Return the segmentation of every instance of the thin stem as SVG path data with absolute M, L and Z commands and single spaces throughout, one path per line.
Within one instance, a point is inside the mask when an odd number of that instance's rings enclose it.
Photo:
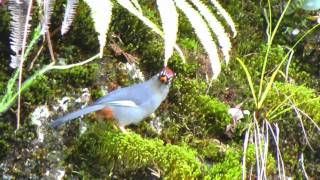
M 17 112 L 16 117 L 17 115 L 17 121 L 16 130 L 18 130 L 20 126 L 20 120 L 21 102 L 21 96 L 20 92 L 21 88 L 22 80 L 23 64 L 25 57 L 24 58 L 26 45 L 28 30 L 28 22 L 30 21 L 31 17 L 31 12 L 33 1 L 34 0 L 30 0 L 29 2 L 28 9 L 26 17 L 26 21 L 24 29 L 23 39 L 22 44 L 21 59 L 20 57 L 19 73 L 18 90 L 18 103 Z
M 246 178 L 246 155 L 248 144 L 249 139 L 250 135 L 251 125 L 250 125 L 246 132 L 244 140 L 243 150 L 242 165 L 242 179 L 245 180 Z
M 48 30 L 46 33 L 47 40 L 48 42 L 48 46 L 50 54 L 52 61 L 53 62 L 54 62 L 55 64 L 56 60 L 54 56 L 54 52 L 53 49 L 50 35 L 50 31 Z

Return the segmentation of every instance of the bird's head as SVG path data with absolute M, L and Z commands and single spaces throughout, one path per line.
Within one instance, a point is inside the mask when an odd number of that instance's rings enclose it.
M 171 68 L 165 67 L 158 73 L 158 77 L 159 81 L 163 84 L 170 84 L 172 80 L 175 76 L 175 73 L 170 69 Z

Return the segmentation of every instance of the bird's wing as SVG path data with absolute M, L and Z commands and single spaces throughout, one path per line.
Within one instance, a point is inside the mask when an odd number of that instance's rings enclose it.
M 63 124 L 74 119 L 86 114 L 100 110 L 104 108 L 106 106 L 102 104 L 94 104 L 96 105 L 91 105 L 84 108 L 70 113 L 65 115 L 66 116 L 61 117 L 57 119 L 53 122 L 52 122 L 50 126 L 53 128 L 57 129 L 58 128 Z
M 134 107 L 135 108 L 139 106 L 133 101 L 127 100 L 117 100 L 115 101 L 111 101 L 106 103 L 107 105 L 114 106 L 130 107 Z
M 114 102 L 122 102 L 120 103 L 121 105 L 124 101 L 124 104 L 128 104 L 127 103 L 126 101 L 130 101 L 136 104 L 137 105 L 139 105 L 145 101 L 147 97 L 153 96 L 152 95 L 152 93 L 148 85 L 147 85 L 143 83 L 139 83 L 141 84 L 136 84 L 132 86 L 127 87 L 118 89 L 109 93 L 107 96 L 102 97 L 92 104 L 108 104 Z M 133 103 L 128 103 L 131 104 Z

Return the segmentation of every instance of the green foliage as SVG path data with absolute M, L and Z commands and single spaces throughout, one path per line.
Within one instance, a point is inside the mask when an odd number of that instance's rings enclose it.
M 137 54 L 140 59 L 140 68 L 147 69 L 150 73 L 150 70 L 159 69 L 164 62 L 160 60 L 163 59 L 163 39 L 158 35 L 150 30 L 144 23 L 134 16 L 127 13 L 129 12 L 117 4 L 115 4 L 112 24 L 110 27 L 112 33 L 119 37 L 112 40 L 119 44 L 124 45 L 123 47 L 125 52 Z M 149 1 L 144 1 L 146 2 L 140 4 L 144 12 L 144 16 L 149 17 L 154 23 L 159 22 L 160 24 L 160 19 L 159 15 L 155 15 L 156 12 L 153 5 L 153 2 Z
M 1 160 L 8 155 L 7 154 L 11 151 L 12 147 L 8 142 L 13 140 L 12 136 L 13 128 L 9 125 L 11 124 L 0 122 L 0 155 L 0 160 Z M 2 120 L 1 118 L 0 120 Z
M 270 107 L 274 107 L 284 102 L 283 106 L 280 107 L 274 110 L 281 113 L 281 111 L 286 112 L 291 112 L 292 108 L 290 108 L 292 104 L 291 104 L 288 99 L 289 97 L 292 102 L 292 103 L 312 118 L 319 124 L 320 122 L 320 111 L 319 113 L 320 105 L 320 99 L 317 95 L 314 89 L 311 89 L 302 85 L 300 86 L 288 83 L 281 83 L 279 82 L 274 84 L 274 86 L 273 90 L 269 95 L 268 99 L 268 103 Z M 278 116 L 276 119 L 279 118 Z
M 79 53 L 84 54 L 91 54 L 95 52 L 98 53 L 99 45 L 97 37 L 97 33 L 96 33 L 94 28 L 92 19 L 90 15 L 90 9 L 83 1 L 79 1 L 77 9 L 79 10 L 75 16 L 74 21 L 68 33 L 63 36 L 62 40 L 57 41 L 58 45 L 56 51 L 61 53 L 62 57 L 67 58 L 69 63 L 74 63 L 75 61 L 79 61 L 79 58 L 73 58 L 79 56 Z M 59 10 L 54 12 L 51 23 L 54 23 L 53 27 L 59 28 L 56 30 L 60 30 L 63 16 L 60 15 L 64 13 L 65 7 L 65 2 L 61 1 L 57 3 L 56 8 Z
M 92 85 L 97 79 L 98 74 L 100 70 L 100 66 L 96 63 L 92 63 L 85 66 L 78 66 L 67 70 L 61 71 L 53 71 L 49 76 L 57 80 L 62 83 L 61 85 L 69 84 L 73 86 L 74 87 L 80 87 Z
M 216 161 L 210 169 L 208 169 L 208 175 L 206 178 L 210 177 L 210 179 L 241 179 L 242 175 L 242 160 L 243 154 L 242 147 L 237 145 L 233 145 L 233 147 L 226 148 L 225 152 L 219 157 L 219 161 Z M 254 145 L 250 144 L 247 149 L 246 156 L 246 168 L 255 166 L 255 152 Z M 266 168 L 267 174 L 271 174 L 275 173 L 276 162 L 272 155 L 269 153 L 267 157 L 267 166 Z
M 219 135 L 224 134 L 225 127 L 231 122 L 231 119 L 227 112 L 228 112 L 229 106 L 212 97 L 205 95 L 207 85 L 201 80 L 197 79 L 190 79 L 186 77 L 178 76 L 174 83 L 169 96 L 169 100 L 173 102 L 174 105 L 170 108 L 171 117 L 176 120 L 172 123 L 168 122 L 164 134 L 168 131 L 174 130 L 175 131 L 179 130 L 182 134 L 186 133 L 188 134 L 190 133 L 195 135 L 201 137 L 211 134 Z M 166 135 L 170 135 L 170 133 Z
M 200 162 L 197 161 L 195 152 L 187 147 L 183 146 L 169 145 L 171 144 L 164 145 L 162 140 L 150 140 L 142 138 L 138 135 L 132 133 L 126 134 L 105 130 L 105 128 L 101 128 L 101 124 L 94 127 L 88 132 L 81 136 L 75 145 L 69 153 L 69 159 L 72 159 L 74 163 L 79 165 L 79 168 L 88 170 L 86 176 L 91 177 L 104 177 L 112 174 L 127 177 L 132 171 L 142 169 L 149 167 L 160 171 L 161 176 L 165 177 L 165 179 L 174 179 L 178 178 L 187 179 L 194 179 L 200 176 L 201 172 L 201 167 Z
M 23 94 L 24 101 L 27 101 L 28 103 L 35 104 L 40 104 L 43 102 L 47 102 L 54 94 L 52 87 L 50 85 L 50 81 L 47 76 L 42 75 L 42 76 L 37 77 L 31 85 L 29 90 Z
M 222 159 L 222 162 L 215 164 L 209 171 L 209 175 L 211 179 L 241 179 L 242 173 L 241 156 L 242 154 L 237 152 L 233 149 L 230 149 L 226 151 L 225 155 Z
M 0 55 L 0 59 L 5 59 L 9 58 L 9 50 L 7 47 L 7 46 L 9 43 L 9 24 L 10 18 L 9 13 L 5 7 L 1 6 L 0 7 L 0 35 L 1 33 L 0 40 L 0 50 L 1 48 Z M 0 71 L 5 70 L 7 69 L 1 66 L 5 64 L 6 63 L 1 63 L 0 67 Z

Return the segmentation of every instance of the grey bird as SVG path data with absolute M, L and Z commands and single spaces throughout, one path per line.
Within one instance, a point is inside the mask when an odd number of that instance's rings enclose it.
M 165 98 L 167 97 L 172 80 L 175 74 L 170 68 L 164 67 L 160 72 L 147 81 L 123 88 L 120 88 L 99 99 L 92 104 L 79 110 L 70 113 L 57 119 L 51 123 L 51 127 L 57 129 L 63 124 L 79 117 L 86 114 L 98 111 L 106 118 L 111 118 L 115 120 L 120 129 L 126 133 L 125 126 L 131 124 L 136 124 L 152 114 L 160 105 Z

